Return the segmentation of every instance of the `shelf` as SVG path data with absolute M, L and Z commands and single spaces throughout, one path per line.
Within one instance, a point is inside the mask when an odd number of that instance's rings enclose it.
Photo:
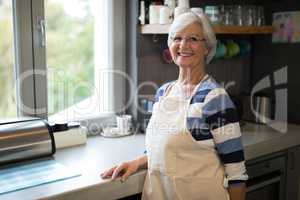
M 275 30 L 276 29 L 272 26 L 214 26 L 214 30 L 216 34 L 272 34 Z
M 213 27 L 216 34 L 272 34 L 275 30 L 276 29 L 272 26 L 223 26 L 219 25 Z M 170 24 L 163 25 L 157 24 L 148 24 L 140 27 L 140 32 L 143 34 L 168 34 L 168 29 L 169 31 Z

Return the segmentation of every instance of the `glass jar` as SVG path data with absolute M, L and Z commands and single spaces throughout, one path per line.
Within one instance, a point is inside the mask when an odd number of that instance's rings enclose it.
M 208 17 L 210 20 L 212 24 L 219 24 L 221 19 L 220 17 L 219 10 L 218 6 L 206 6 L 205 9 L 205 13 Z
M 252 5 L 249 5 L 245 6 L 243 14 L 244 14 L 243 19 L 244 17 L 244 25 L 247 26 L 255 26 L 256 22 L 256 6 Z
M 234 5 L 233 13 L 234 11 L 233 17 L 234 25 L 241 26 L 245 25 L 244 24 L 243 17 L 243 9 L 242 5 Z
M 223 24 L 226 25 L 234 25 L 234 19 L 233 6 L 231 5 L 226 5 L 224 8 L 224 15 L 223 20 L 224 20 Z
M 257 15 L 256 22 L 256 26 L 263 26 L 265 25 L 265 21 L 264 8 L 262 6 L 258 6 L 257 9 Z

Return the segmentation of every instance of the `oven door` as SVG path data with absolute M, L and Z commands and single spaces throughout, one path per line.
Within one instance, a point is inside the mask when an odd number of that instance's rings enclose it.
M 247 167 L 248 175 L 249 175 L 249 179 L 246 184 L 247 186 L 246 200 L 284 200 L 285 175 L 285 158 L 284 156 L 278 157 L 266 160 L 260 161 L 262 162 L 257 162 Z
M 283 179 L 282 178 L 282 174 L 280 171 L 276 171 L 278 172 L 275 172 L 251 179 L 248 180 L 247 185 L 247 192 L 246 199 L 249 200 L 281 200 L 281 198 L 282 188 L 281 187 Z

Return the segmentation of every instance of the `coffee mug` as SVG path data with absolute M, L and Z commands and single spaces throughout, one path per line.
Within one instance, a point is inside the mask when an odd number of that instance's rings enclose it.
M 168 24 L 172 23 L 172 12 L 171 8 L 167 7 L 168 6 L 163 6 L 162 8 L 161 6 L 160 13 L 159 24 Z
M 228 40 L 227 42 L 226 49 L 227 47 L 227 51 L 225 57 L 226 58 L 231 58 L 239 54 L 240 50 L 239 45 L 235 42 L 232 40 Z
M 241 40 L 237 42 L 239 43 L 238 44 L 240 48 L 240 55 L 245 55 L 249 54 L 251 50 L 251 46 L 249 42 L 245 40 Z
M 227 51 L 226 47 L 222 42 L 218 41 L 217 47 L 216 51 L 215 58 L 223 58 L 225 56 Z
M 164 49 L 163 52 L 162 57 L 163 55 L 163 59 L 166 63 L 171 64 L 173 61 L 171 54 L 169 49 Z
M 160 5 L 150 5 L 149 10 L 149 24 L 159 24 L 160 16 L 160 9 L 164 6 Z
M 131 131 L 132 127 L 132 116 L 130 115 L 119 115 L 121 116 L 117 116 L 117 126 L 120 132 L 126 134 Z

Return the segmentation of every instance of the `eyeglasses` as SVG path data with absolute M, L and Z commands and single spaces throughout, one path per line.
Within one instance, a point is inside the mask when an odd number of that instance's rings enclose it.
M 193 36 L 185 37 L 183 38 L 179 36 L 174 36 L 176 37 L 171 38 L 173 44 L 180 44 L 184 39 L 186 43 L 193 44 L 191 45 L 197 44 L 201 42 L 206 41 L 206 39 L 197 37 L 198 36 Z

